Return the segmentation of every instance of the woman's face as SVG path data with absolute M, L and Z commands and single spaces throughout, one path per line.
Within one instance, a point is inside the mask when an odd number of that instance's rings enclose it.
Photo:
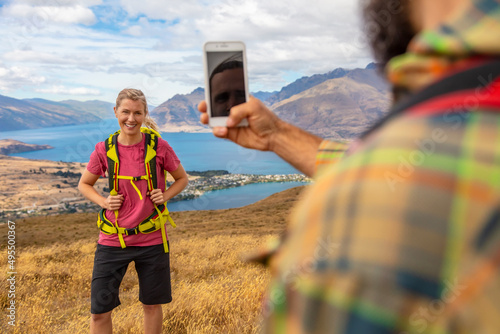
M 123 134 L 131 136 L 139 134 L 142 123 L 143 124 L 146 114 L 145 108 L 143 104 L 140 100 L 135 100 L 125 99 L 121 101 L 119 108 L 114 108 L 116 118 L 118 119 L 119 125 Z

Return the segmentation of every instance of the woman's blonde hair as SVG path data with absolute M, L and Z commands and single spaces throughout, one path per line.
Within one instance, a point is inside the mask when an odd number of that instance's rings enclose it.
M 130 88 L 126 88 L 121 91 L 118 95 L 116 101 L 116 108 L 118 109 L 121 103 L 125 99 L 129 99 L 135 101 L 140 101 L 143 103 L 145 111 L 145 119 L 143 125 L 144 126 L 153 130 L 159 132 L 159 128 L 157 124 L 151 117 L 149 113 L 146 98 L 144 94 L 141 90 Z

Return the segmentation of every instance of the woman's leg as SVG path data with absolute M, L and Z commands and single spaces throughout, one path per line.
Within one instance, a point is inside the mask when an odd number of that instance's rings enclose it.
M 110 311 L 105 313 L 99 314 L 91 314 L 90 330 L 90 334 L 112 334 L 112 320 L 111 315 L 112 311 Z
M 171 302 L 172 299 L 171 292 L 169 254 L 164 252 L 163 245 L 159 245 L 143 247 L 140 257 L 135 259 L 135 267 L 138 274 L 140 291 L 139 292 L 139 299 L 143 305 L 144 315 L 144 323 L 145 333 L 161 333 L 163 320 L 162 305 Z
M 162 306 L 158 304 L 156 305 L 147 305 L 143 304 L 144 316 L 144 334 L 161 334 L 162 330 L 163 314 L 162 310 Z
M 127 249 L 122 250 L 120 247 L 113 247 L 97 245 L 94 261 L 94 265 L 91 286 L 91 312 L 90 333 L 112 333 L 112 324 L 111 311 L 120 304 L 119 295 L 119 288 L 128 266 L 130 259 Z

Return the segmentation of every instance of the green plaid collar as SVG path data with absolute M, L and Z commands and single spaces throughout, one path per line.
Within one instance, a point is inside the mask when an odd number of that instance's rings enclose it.
M 412 92 L 417 91 L 435 81 L 452 70 L 460 67 L 461 61 L 465 58 L 479 55 L 493 57 L 500 56 L 500 0 L 471 0 L 462 15 L 457 15 L 434 30 L 423 31 L 414 38 L 408 48 L 408 52 L 391 60 L 386 69 L 388 78 L 395 86 Z

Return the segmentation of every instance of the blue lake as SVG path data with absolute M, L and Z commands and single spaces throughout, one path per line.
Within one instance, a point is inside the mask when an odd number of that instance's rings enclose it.
M 234 173 L 267 175 L 272 174 L 294 174 L 298 172 L 273 153 L 245 149 L 227 140 L 214 137 L 211 133 L 162 133 L 162 138 L 168 141 L 178 156 L 185 169 L 189 171 L 224 170 Z M 116 119 L 107 119 L 97 123 L 72 126 L 54 127 L 39 129 L 0 132 L 0 139 L 13 139 L 32 144 L 48 144 L 55 149 L 20 153 L 12 155 L 33 159 L 45 159 L 54 161 L 77 162 L 87 162 L 91 153 L 94 149 L 96 143 L 105 140 L 110 134 L 119 129 Z
M 162 133 L 162 138 L 168 141 L 178 156 L 186 171 L 225 170 L 237 174 L 259 174 L 263 175 L 278 174 L 292 174 L 300 173 L 273 153 L 244 149 L 229 141 L 217 138 L 210 133 Z M 0 132 L 0 139 L 13 139 L 32 144 L 48 144 L 55 149 L 20 153 L 12 155 L 32 159 L 45 159 L 54 161 L 77 162 L 87 162 L 96 144 L 106 138 L 119 128 L 116 119 L 107 119 L 98 123 L 70 126 L 25 130 Z M 253 203 L 270 195 L 305 183 L 293 182 L 285 183 L 261 183 L 210 192 L 196 199 L 170 203 L 169 210 L 174 211 L 224 209 L 244 206 Z

